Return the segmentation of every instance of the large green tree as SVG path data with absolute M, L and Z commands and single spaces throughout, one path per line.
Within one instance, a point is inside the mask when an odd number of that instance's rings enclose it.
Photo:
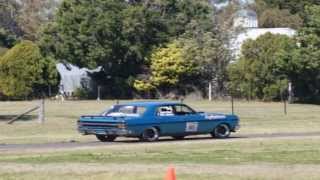
M 297 14 L 291 14 L 290 11 L 286 9 L 282 10 L 281 10 L 277 8 L 269 8 L 265 10 L 259 15 L 259 27 L 266 28 L 270 28 L 289 27 L 294 29 L 298 29 L 303 25 L 303 21 L 301 17 Z
M 160 13 L 165 22 L 168 27 L 169 33 L 171 36 L 176 37 L 186 32 L 186 27 L 190 22 L 194 21 L 201 22 L 202 26 L 207 28 L 208 30 L 213 28 L 208 20 L 212 20 L 213 12 L 212 6 L 209 1 L 205 0 L 186 0 L 180 1 L 182 0 L 141 0 L 142 4 L 152 10 Z
M 320 1 L 316 0 L 256 0 L 255 7 L 258 13 L 259 19 L 259 23 L 261 27 L 274 27 L 275 25 L 278 27 L 284 27 L 299 28 L 302 26 L 302 22 L 306 23 L 306 18 L 307 14 L 305 10 L 305 7 L 313 5 L 320 5 Z
M 317 0 L 302 0 L 304 1 L 298 0 L 261 0 L 264 1 L 268 6 L 272 7 L 276 7 L 282 9 L 286 9 L 290 10 L 290 12 L 294 14 L 299 13 L 304 13 L 304 10 L 306 6 L 315 5 L 320 5 L 320 2 Z
M 7 51 L 4 56 L 0 58 L 0 92 L 7 96 L 16 98 L 23 97 L 27 96 L 33 93 L 33 95 L 38 95 L 44 86 L 53 85 L 56 83 L 56 74 L 57 76 L 54 60 L 46 59 L 41 56 L 39 48 L 35 44 L 30 41 L 23 41 Z
M 306 8 L 306 26 L 301 29 L 298 33 L 297 38 L 297 46 L 287 51 L 280 57 L 284 60 L 280 67 L 282 71 L 286 72 L 286 73 L 293 85 L 294 89 L 295 96 L 301 101 L 314 102 L 320 102 L 320 37 L 320 6 L 310 6 Z
M 104 72 L 98 76 L 99 82 L 109 86 L 110 93 L 115 92 L 128 91 L 128 86 L 132 86 L 132 79 L 138 74 L 142 74 L 147 73 L 150 68 L 150 55 L 153 49 L 172 40 L 185 33 L 193 22 L 197 22 L 201 27 L 204 32 L 212 29 L 212 8 L 208 2 L 204 0 L 197 1 L 189 0 L 184 1 L 174 0 L 140 1 L 110 0 L 95 0 L 91 1 L 83 0 L 69 0 L 63 2 L 60 7 L 53 22 L 44 29 L 40 43 L 41 48 L 43 53 L 58 60 L 65 61 L 75 64 L 81 67 L 95 68 L 102 65 Z
M 230 86 L 231 90 L 238 93 L 238 95 L 251 99 L 252 98 L 266 100 L 272 100 L 279 99 L 281 94 L 287 86 L 288 80 L 288 76 L 286 76 L 286 72 L 281 70 L 281 64 L 285 63 L 282 57 L 283 54 L 295 48 L 295 41 L 292 39 L 284 35 L 273 35 L 269 33 L 261 36 L 255 40 L 249 40 L 244 43 L 242 47 L 242 55 L 238 61 L 230 65 L 229 70 Z

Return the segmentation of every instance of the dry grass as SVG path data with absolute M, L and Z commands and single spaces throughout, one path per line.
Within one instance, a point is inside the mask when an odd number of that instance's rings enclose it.
M 18 179 L 33 180 L 37 179 L 46 180 L 66 179 L 75 180 L 90 179 L 123 180 L 127 179 L 134 180 L 162 180 L 168 166 L 174 166 L 177 171 L 178 179 L 191 180 L 197 179 L 199 180 L 216 179 L 229 180 L 233 179 L 248 180 L 287 180 L 300 180 L 319 179 L 320 175 L 320 150 L 319 137 L 302 139 L 258 139 L 223 141 L 217 141 L 211 140 L 198 142 L 180 141 L 173 144 L 161 143 L 152 144 L 148 143 L 125 145 L 114 145 L 91 149 L 86 149 L 61 152 L 25 152 L 22 154 L 8 154 L 0 157 L 0 179 Z
M 180 141 L 153 143 L 123 143 L 94 147 L 86 147 L 65 150 L 47 149 L 40 151 L 32 151 L 26 150 L 10 152 L 0 152 L 0 179 L 9 180 L 21 179 L 28 180 L 59 180 L 63 179 L 78 180 L 96 179 L 117 180 L 162 180 L 168 165 L 174 165 L 177 170 L 178 179 L 191 180 L 205 180 L 210 179 L 229 180 L 233 179 L 248 180 L 299 180 L 320 179 L 320 150 L 319 137 L 314 137 L 296 137 L 273 139 L 231 139 L 219 141 L 213 139 L 189 141 Z M 35 143 L 58 142 L 74 140 L 84 142 L 97 140 L 91 136 L 80 136 L 76 130 L 76 122 L 79 116 L 85 114 L 95 114 L 101 112 L 116 101 L 68 101 L 64 102 L 52 101 L 47 101 L 46 105 L 47 117 L 45 124 L 38 124 L 36 120 L 26 121 L 19 121 L 12 125 L 7 125 L 6 121 L 0 120 L 0 143 Z M 283 105 L 280 103 L 236 102 L 235 107 L 236 112 L 241 118 L 242 127 L 239 134 L 271 133 L 288 132 L 320 132 L 320 107 L 315 105 L 289 105 L 287 117 L 283 113 Z M 192 101 L 186 103 L 198 110 L 228 113 L 232 109 L 229 102 Z M 20 113 L 38 103 L 34 101 L 27 102 L 0 102 L 0 115 L 12 115 Z
M 89 114 L 97 114 L 115 103 L 115 101 L 67 101 L 63 102 L 57 101 L 47 101 L 46 106 L 47 118 L 45 124 L 39 125 L 36 120 L 28 121 L 19 121 L 12 125 L 7 125 L 6 122 L 0 119 L 0 143 L 35 143 L 58 142 L 74 140 L 79 141 L 95 141 L 95 138 L 91 136 L 80 136 L 76 130 L 76 122 L 80 115 Z M 288 106 L 288 114 L 286 117 L 283 112 L 283 104 L 279 103 L 242 102 L 235 102 L 235 113 L 240 116 L 242 128 L 239 134 L 266 133 L 291 132 L 302 132 L 319 131 L 320 127 L 320 110 L 319 106 L 313 105 L 303 105 L 297 104 Z M 186 103 L 193 107 L 197 110 L 202 111 L 230 113 L 231 109 L 230 102 L 216 101 L 218 102 L 200 101 L 187 101 Z M 20 102 L 0 102 L 0 115 L 15 115 L 20 113 L 33 106 L 37 105 L 37 101 L 24 101 Z
M 82 164 L 69 163 L 65 164 L 34 165 L 22 164 L 0 164 L 0 172 L 11 172 L 5 175 L 8 177 L 25 177 L 32 176 L 37 179 L 57 179 L 63 177 L 63 179 L 125 179 L 130 177 L 130 179 L 162 179 L 168 166 L 164 165 L 154 164 L 144 165 L 146 164 L 107 164 L 109 165 L 101 164 Z M 267 164 L 245 165 L 240 165 L 236 166 L 230 165 L 205 165 L 183 164 L 172 164 L 176 169 L 178 178 L 183 177 L 183 179 L 192 179 L 196 177 L 200 180 L 205 179 L 212 179 L 208 177 L 222 177 L 218 179 L 283 179 L 283 180 L 288 179 L 292 180 L 317 179 L 320 174 L 320 165 L 275 165 Z

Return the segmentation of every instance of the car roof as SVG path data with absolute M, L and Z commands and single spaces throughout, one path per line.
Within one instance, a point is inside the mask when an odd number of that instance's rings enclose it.
M 155 106 L 168 105 L 172 105 L 181 104 L 181 103 L 169 101 L 135 101 L 137 102 L 122 103 L 119 105 L 125 105 L 140 106 Z

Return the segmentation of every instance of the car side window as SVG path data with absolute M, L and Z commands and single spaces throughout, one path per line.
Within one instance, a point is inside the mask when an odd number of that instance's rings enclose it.
M 172 116 L 174 115 L 173 111 L 173 107 L 171 106 L 160 106 L 159 108 L 158 106 L 157 112 L 157 116 Z
M 193 114 L 196 112 L 187 106 L 183 105 L 175 105 L 174 108 L 174 114 L 177 115 L 184 115 Z

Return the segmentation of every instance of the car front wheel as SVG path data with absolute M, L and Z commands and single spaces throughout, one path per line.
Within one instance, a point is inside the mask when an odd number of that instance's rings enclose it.
M 108 135 L 96 135 L 96 137 L 99 141 L 104 142 L 113 142 L 117 137 L 118 136 Z
M 154 128 L 156 127 L 153 127 L 145 129 L 143 133 L 142 134 L 141 139 L 142 141 L 153 142 L 158 140 L 159 138 L 159 133 L 158 129 Z
M 229 126 L 225 124 L 221 124 L 219 125 L 215 128 L 211 134 L 213 137 L 218 138 L 226 138 L 230 136 L 231 132 Z

